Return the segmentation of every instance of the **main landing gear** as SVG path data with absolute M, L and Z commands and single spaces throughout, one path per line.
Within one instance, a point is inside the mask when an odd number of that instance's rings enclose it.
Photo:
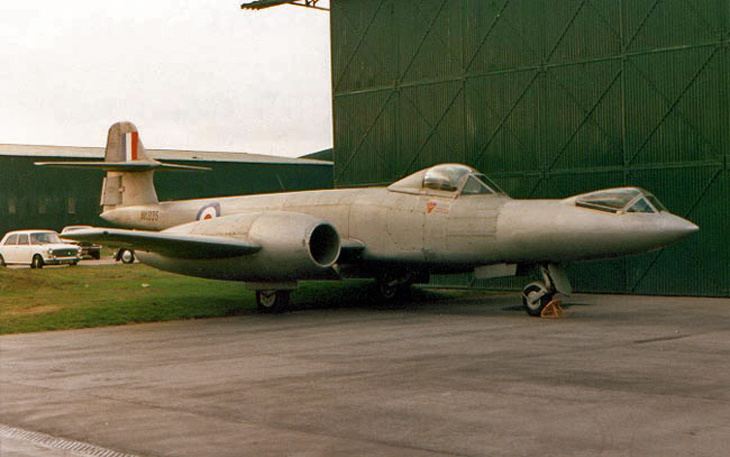
M 376 288 L 380 299 L 386 302 L 392 302 L 397 300 L 406 298 L 410 295 L 411 287 L 414 283 L 428 283 L 428 274 L 409 271 L 402 271 L 400 272 L 384 272 L 376 276 Z
M 529 283 L 522 291 L 522 300 L 525 311 L 531 316 L 540 316 L 545 308 L 553 299 L 555 294 L 559 292 L 566 294 L 572 293 L 572 289 L 566 275 L 558 265 L 552 264 L 540 265 L 540 271 L 543 277 L 543 281 L 537 281 Z
M 290 290 L 257 290 L 256 295 L 257 311 L 264 313 L 281 313 L 288 307 L 290 300 Z
M 408 295 L 412 283 L 410 275 L 399 275 L 384 273 L 376 278 L 376 285 L 378 294 L 381 299 L 385 301 L 392 301 Z

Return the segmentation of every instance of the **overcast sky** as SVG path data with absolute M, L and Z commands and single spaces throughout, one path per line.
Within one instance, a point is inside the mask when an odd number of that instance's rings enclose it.
M 0 4 L 0 143 L 44 144 L 82 146 L 104 146 L 108 126 L 119 119 L 135 122 L 146 147 L 250 152 L 294 156 L 326 148 L 332 145 L 328 13 L 288 5 L 257 12 L 239 10 L 240 1 L 224 0 L 3 0 Z

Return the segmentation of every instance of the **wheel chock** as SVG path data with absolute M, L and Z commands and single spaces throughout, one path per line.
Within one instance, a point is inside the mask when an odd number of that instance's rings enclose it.
M 540 317 L 546 319 L 560 319 L 563 315 L 563 309 L 561 306 L 561 300 L 557 299 L 553 299 L 545 306 L 541 312 Z

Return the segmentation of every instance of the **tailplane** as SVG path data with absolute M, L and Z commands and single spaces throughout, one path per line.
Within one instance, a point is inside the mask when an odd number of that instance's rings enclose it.
M 126 206 L 157 204 L 158 200 L 153 181 L 154 170 L 171 170 L 192 171 L 209 170 L 209 168 L 174 164 L 163 163 L 149 157 L 140 139 L 138 130 L 132 122 L 119 122 L 112 125 L 109 129 L 105 153 L 104 161 L 44 162 L 36 162 L 35 165 L 71 168 L 84 168 L 101 169 L 106 171 L 101 194 L 101 205 L 104 211 Z

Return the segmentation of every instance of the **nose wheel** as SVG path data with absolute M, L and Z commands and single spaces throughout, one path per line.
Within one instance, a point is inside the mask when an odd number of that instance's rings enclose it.
M 540 316 L 543 310 L 554 297 L 555 293 L 550 291 L 544 282 L 540 281 L 529 283 L 522 291 L 522 302 L 526 312 L 531 316 Z
M 543 280 L 530 283 L 522 290 L 522 300 L 525 311 L 531 316 L 543 316 L 543 312 L 553 299 L 558 292 L 568 295 L 572 293 L 572 288 L 566 274 L 560 266 L 555 264 L 539 265 L 539 267 Z M 551 310 L 545 311 L 549 315 Z

